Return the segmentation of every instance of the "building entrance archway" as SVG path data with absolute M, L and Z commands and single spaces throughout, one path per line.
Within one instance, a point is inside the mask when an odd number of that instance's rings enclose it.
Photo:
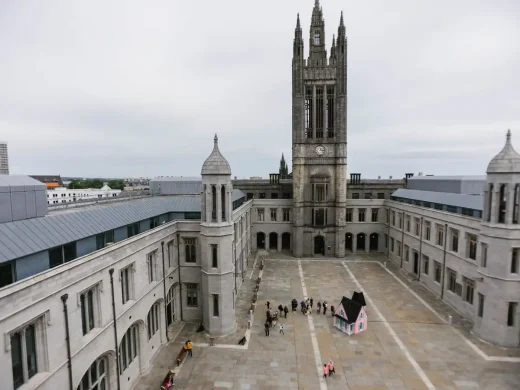
M 291 248 L 291 237 L 290 233 L 286 233 L 288 232 L 282 234 L 282 250 L 290 250 Z
M 261 232 L 258 232 L 257 235 L 257 249 L 266 249 L 265 246 L 265 233 Z
M 323 236 L 319 235 L 314 237 L 314 254 L 318 254 L 325 255 L 325 240 Z
M 378 251 L 379 234 L 377 233 L 373 233 L 370 235 L 369 246 L 370 251 Z
M 272 250 L 277 250 L 278 248 L 278 234 L 273 232 L 269 234 L 269 249 Z
M 351 251 L 352 253 L 353 249 L 353 237 L 352 233 L 346 233 L 345 238 L 345 249 Z
M 365 233 L 358 233 L 357 236 L 357 249 L 358 251 L 362 251 L 366 250 L 365 241 L 366 237 Z

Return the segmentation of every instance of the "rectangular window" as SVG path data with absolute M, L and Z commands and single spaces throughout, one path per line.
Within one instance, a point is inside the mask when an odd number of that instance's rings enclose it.
M 259 198 L 262 199 L 266 199 L 266 193 L 259 193 Z
M 405 256 L 405 261 L 408 262 L 409 262 L 409 246 L 407 245 L 404 246 Z
M 411 226 L 411 217 L 408 215 L 406 215 L 405 220 L 405 228 L 406 232 L 410 232 Z
M 481 246 L 481 267 L 486 268 L 487 266 L 487 251 L 488 247 L 487 244 L 482 243 Z
M 485 296 L 483 294 L 479 293 L 477 293 L 478 295 L 478 317 L 483 317 L 484 307 L 485 300 Z
M 324 94 L 323 87 L 316 87 L 316 138 L 323 138 L 324 126 Z
M 174 240 L 172 240 L 167 243 L 168 259 L 168 267 L 170 268 L 174 266 Z
M 96 285 L 88 290 L 80 294 L 81 317 L 82 321 L 82 327 L 83 335 L 85 335 L 91 331 L 97 325 L 98 301 L 98 289 Z
M 50 268 L 56 267 L 57 266 L 63 264 L 62 247 L 63 246 L 58 246 L 60 247 L 53 248 L 48 251 L 49 255 L 49 260 Z
M 394 239 L 392 236 L 390 239 L 391 245 L 391 249 L 390 247 L 391 252 L 394 252 Z
M 352 193 L 352 199 L 359 199 L 359 193 Z
M 306 138 L 313 138 L 313 131 L 312 127 L 313 123 L 313 87 L 306 87 L 305 90 L 305 132 Z
M 358 221 L 361 222 L 365 222 L 365 210 L 364 208 L 360 208 L 359 210 L 358 208 Z
M 467 303 L 473 304 L 474 292 L 474 281 L 470 279 L 464 277 L 463 279 L 464 289 L 464 298 L 463 296 L 464 301 L 469 302 Z
M 415 236 L 419 236 L 420 234 L 420 219 L 416 217 L 414 219 L 414 226 L 415 224 L 414 232 Z
M 467 257 L 471 259 L 476 260 L 477 244 L 477 239 L 476 235 L 472 234 L 467 234 Z
M 157 216 L 158 217 L 154 217 L 150 219 L 150 229 L 157 228 L 155 227 L 159 226 L 159 217 Z
M 346 211 L 346 222 L 352 222 L 352 210 L 354 209 L 350 208 L 347 208 Z
M 425 232 L 424 236 L 425 240 L 430 241 L 431 237 L 431 223 L 428 221 L 426 221 L 425 224 Z
M 247 193 L 247 200 L 253 199 L 254 196 L 253 193 Z
M 15 390 L 29 381 L 37 372 L 42 370 L 42 362 L 38 362 L 38 346 L 41 345 L 42 340 L 37 340 L 36 323 L 32 323 L 10 334 L 11 354 L 13 381 L 13 386 Z
M 383 193 L 377 193 L 377 199 L 385 199 L 385 194 Z
M 134 223 L 132 224 L 127 226 L 127 234 L 128 238 L 129 238 L 138 234 L 139 234 L 139 223 Z
M 275 208 L 271 208 L 270 211 L 270 217 L 272 222 L 276 222 L 277 218 L 277 209 Z
M 434 264 L 434 270 L 435 274 L 434 276 L 435 282 L 439 283 L 441 282 L 442 268 L 441 264 L 439 262 L 435 261 Z
M 397 244 L 397 256 L 400 257 L 401 257 L 401 243 L 398 239 Z
M 96 246 L 97 250 L 99 250 L 103 248 L 109 243 L 113 243 L 114 241 L 114 230 L 112 230 L 96 235 Z
M 512 250 L 511 263 L 510 272 L 516 274 L 518 273 L 518 254 L 519 248 L 513 248 Z
M 161 306 L 157 303 L 155 303 L 152 307 L 148 313 L 147 318 L 147 320 L 148 340 L 150 340 L 155 334 L 158 331 L 160 322 L 160 315 L 159 311 Z
M 271 199 L 278 199 L 278 193 L 273 192 L 272 194 L 271 192 Z
M 316 202 L 325 202 L 327 199 L 327 185 L 325 184 L 314 184 L 314 189 L 313 187 L 314 193 L 313 200 Z
M 326 216 L 325 209 L 321 208 L 316 208 L 318 209 L 313 209 L 314 221 L 315 222 L 314 225 L 317 226 L 324 226 L 326 221 Z
M 372 222 L 377 222 L 378 220 L 378 213 L 379 209 L 371 209 L 372 213 Z
M 507 325 L 508 326 L 510 327 L 515 326 L 516 320 L 516 314 L 518 302 L 509 302 L 508 305 Z
M 133 288 L 132 284 L 133 278 L 133 265 L 127 267 L 120 271 L 121 286 L 122 292 L 122 303 L 124 304 L 128 301 L 132 299 L 133 295 Z
M 428 275 L 429 273 L 429 257 L 425 255 L 423 255 L 423 270 L 424 274 Z
M 391 212 L 392 222 L 392 226 L 395 226 L 396 224 L 396 215 L 395 211 L 393 211 Z
M 149 282 L 150 283 L 158 279 L 157 274 L 157 266 L 156 262 L 157 258 L 157 251 L 154 251 L 147 254 L 147 266 L 148 270 Z
M 259 222 L 263 222 L 265 219 L 265 212 L 263 208 L 258 208 L 257 211 L 257 219 Z
M 190 307 L 198 307 L 198 284 L 191 283 L 187 283 L 186 285 L 187 297 L 187 306 Z
M 399 229 L 401 229 L 403 228 L 403 213 L 399 213 L 398 219 L 399 225 L 398 223 Z
M 454 292 L 456 291 L 456 272 L 450 269 L 448 269 L 448 290 Z
M 0 264 L 0 288 L 1 288 L 10 284 L 14 283 L 15 279 L 14 268 L 14 263 L 2 263 L 4 264 Z
M 289 222 L 290 220 L 290 209 L 288 208 L 284 208 L 283 211 L 283 221 L 285 222 Z
M 443 246 L 444 242 L 444 227 L 441 225 L 437 224 L 436 227 L 436 244 L 439 246 Z
M 211 248 L 212 264 L 212 268 L 218 268 L 218 245 L 216 244 L 211 244 Z
M 455 229 L 450 229 L 451 231 L 451 246 L 450 250 L 456 253 L 458 252 L 459 235 L 459 231 Z
M 372 193 L 365 193 L 364 195 L 365 199 L 372 199 Z
M 219 296 L 218 294 L 214 294 L 212 295 L 213 301 L 213 315 L 214 317 L 218 317 L 219 315 Z
M 184 238 L 185 248 L 185 261 L 188 263 L 196 263 L 196 251 L 197 239 L 195 238 Z
M 73 260 L 77 258 L 76 251 L 76 242 L 72 242 L 63 246 L 63 251 L 64 261 L 67 262 Z

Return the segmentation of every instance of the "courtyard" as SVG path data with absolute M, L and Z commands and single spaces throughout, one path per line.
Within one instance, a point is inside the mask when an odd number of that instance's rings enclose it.
M 260 271 L 258 265 L 248 273 L 237 303 L 237 333 L 215 341 L 216 346 L 209 346 L 203 335 L 195 332 L 196 324 L 185 324 L 178 329 L 176 338 L 161 350 L 152 365 L 153 369 L 135 388 L 140 390 L 158 388 L 166 370 L 174 367 L 175 356 L 186 339 L 191 338 L 195 343 L 193 358 L 187 358 L 178 370 L 174 389 L 346 389 L 351 390 L 404 389 L 520 389 L 520 351 L 502 349 L 480 342 L 469 333 L 470 324 L 426 290 L 404 276 L 394 267 L 383 263 L 384 257 L 377 255 L 350 256 L 343 261 L 337 259 L 321 260 L 285 258 L 266 259 L 264 269 Z M 287 318 L 279 321 L 285 325 L 285 335 L 279 334 L 278 329 L 272 329 L 269 338 L 264 335 L 266 301 L 270 301 L 274 310 L 280 304 L 289 306 L 294 297 L 300 302 L 304 296 L 313 297 L 315 304 L 320 300 L 336 306 L 343 295 L 350 297 L 353 291 L 363 291 L 367 302 L 368 329 L 360 334 L 349 336 L 335 328 L 329 310 L 326 315 L 314 313 L 310 316 L 290 312 Z M 247 329 L 247 313 L 251 300 L 254 283 L 260 272 L 262 277 L 254 318 L 246 346 L 236 345 Z M 334 360 L 336 375 L 323 380 L 320 366 L 330 360 Z M 446 320 L 452 315 L 452 325 Z

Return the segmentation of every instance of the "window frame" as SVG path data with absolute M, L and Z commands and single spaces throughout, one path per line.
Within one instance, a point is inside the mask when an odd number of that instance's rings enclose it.
M 102 289 L 100 284 L 103 282 L 99 282 L 78 293 L 78 305 L 80 308 L 83 337 L 90 333 L 94 329 L 100 327 L 101 321 L 100 293 Z M 89 293 L 91 293 L 91 302 L 89 302 Z
M 185 283 L 186 289 L 186 303 L 187 307 L 195 308 L 199 308 L 198 301 L 198 283 Z
M 124 305 L 128 302 L 134 300 L 134 269 L 135 269 L 134 262 L 120 269 L 119 273 L 120 277 L 121 290 L 122 294 L 122 304 Z
M 150 309 L 147 315 L 147 330 L 148 340 L 150 340 L 156 334 L 160 327 L 160 321 L 161 323 L 160 314 L 160 304 L 159 302 L 155 302 Z

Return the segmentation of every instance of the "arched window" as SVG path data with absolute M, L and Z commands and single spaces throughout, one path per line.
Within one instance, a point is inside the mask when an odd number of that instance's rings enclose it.
M 138 324 L 134 324 L 129 328 L 125 334 L 122 339 L 119 347 L 120 369 L 120 374 L 122 374 L 130 365 L 137 356 L 138 352 L 139 342 L 139 328 Z
M 314 45 L 320 45 L 320 31 L 318 30 L 316 30 L 314 36 Z
M 221 188 L 221 201 L 222 217 L 222 221 L 226 221 L 226 186 L 223 185 Z
M 490 222 L 491 220 L 492 209 L 493 191 L 493 184 L 491 184 L 489 185 L 488 196 L 488 203 L 486 213 L 487 211 L 487 222 Z
M 211 245 L 212 259 L 212 268 L 218 268 L 218 246 L 217 244 L 213 244 Z
M 512 218 L 513 224 L 518 224 L 519 220 L 518 216 L 520 200 L 520 185 L 516 184 L 514 188 L 513 210 Z
M 149 312 L 148 313 L 147 320 L 148 336 L 148 340 L 150 340 L 155 334 L 158 331 L 160 322 L 160 312 L 159 314 L 160 305 L 159 303 L 155 303 L 151 308 Z
M 212 220 L 214 223 L 217 219 L 217 197 L 216 188 L 214 184 L 212 187 Z
M 77 390 L 108 390 L 108 379 L 107 375 L 108 367 L 108 362 L 107 355 L 98 359 L 92 364 L 84 375 L 80 383 L 77 388 Z
M 506 209 L 507 201 L 507 197 L 506 186 L 507 185 L 503 184 L 500 187 L 499 195 L 498 222 L 499 223 L 505 223 Z

